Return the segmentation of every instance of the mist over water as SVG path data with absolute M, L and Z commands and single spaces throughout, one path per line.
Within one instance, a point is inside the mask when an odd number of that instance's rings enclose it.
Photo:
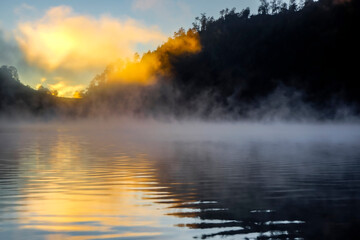
M 354 124 L 236 123 L 189 121 L 164 122 L 126 118 L 114 120 L 35 123 L 2 123 L 0 129 L 0 239 L 21 239 L 24 235 L 28 239 L 190 239 L 194 238 L 213 239 L 286 239 L 340 239 L 353 239 L 358 237 L 360 189 L 360 125 Z

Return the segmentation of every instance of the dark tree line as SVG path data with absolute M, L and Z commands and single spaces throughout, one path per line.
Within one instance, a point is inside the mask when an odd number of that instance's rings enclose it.
M 339 3 L 327 0 L 322 0 L 315 2 L 309 0 L 300 5 L 294 1 L 290 1 L 290 6 L 286 8 L 280 1 L 273 1 L 269 2 L 262 0 L 258 15 L 249 16 L 249 9 L 237 13 L 235 9 L 222 11 L 220 18 L 215 20 L 202 15 L 193 25 L 199 32 L 203 49 L 200 54 L 173 59 L 173 64 L 175 71 L 175 80 L 182 90 L 187 95 L 186 99 L 191 98 L 202 89 L 210 89 L 218 91 L 219 100 L 226 106 L 237 106 L 246 103 L 251 104 L 273 92 L 280 85 L 295 89 L 303 92 L 305 102 L 310 104 L 320 111 L 327 111 L 331 116 L 331 109 L 337 104 L 345 104 L 360 107 L 360 82 L 357 69 L 360 44 L 359 32 L 360 26 L 359 1 L 346 1 Z

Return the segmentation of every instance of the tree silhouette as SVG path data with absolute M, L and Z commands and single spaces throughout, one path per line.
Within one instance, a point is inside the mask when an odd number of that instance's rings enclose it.
M 290 0 L 289 3 L 289 11 L 294 12 L 297 10 L 297 5 L 296 0 Z
M 260 5 L 258 9 L 258 13 L 262 15 L 266 15 L 268 14 L 270 9 L 270 5 L 268 1 L 266 0 L 260 0 Z

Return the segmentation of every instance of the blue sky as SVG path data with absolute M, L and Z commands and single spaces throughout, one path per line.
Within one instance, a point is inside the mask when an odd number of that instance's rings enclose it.
M 95 75 L 102 72 L 105 67 L 114 59 L 125 59 L 137 52 L 142 53 L 156 48 L 181 27 L 186 29 L 192 27 L 192 21 L 202 13 L 218 18 L 220 10 L 235 7 L 238 11 L 249 6 L 252 13 L 257 13 L 258 0 L 117 0 L 103 0 L 99 1 L 79 0 L 35 0 L 31 1 L 15 0 L 2 0 L 0 10 L 0 65 L 14 65 L 18 70 L 20 79 L 23 83 L 35 88 L 40 85 L 61 91 L 63 96 L 71 96 L 72 92 L 86 88 Z M 64 35 L 64 30 L 75 34 L 69 37 Z M 90 51 L 97 54 L 83 54 Z M 113 55 L 111 61 L 108 55 Z
M 64 5 L 72 7 L 74 11 L 80 14 L 84 14 L 98 17 L 105 14 L 120 18 L 134 18 L 148 25 L 158 25 L 164 32 L 169 34 L 181 27 L 190 28 L 195 17 L 205 12 L 209 16 L 218 17 L 220 9 L 236 7 L 238 11 L 249 6 L 253 12 L 256 12 L 259 0 L 100 0 L 97 1 L 93 0 L 38 0 L 27 1 L 19 0 L 1 0 L 0 21 L 3 28 L 11 29 L 15 27 L 18 21 L 23 20 L 33 19 L 43 15 L 45 11 L 54 6 Z

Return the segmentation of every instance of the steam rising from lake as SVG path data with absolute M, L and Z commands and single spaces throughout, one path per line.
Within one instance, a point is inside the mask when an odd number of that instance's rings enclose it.
M 127 118 L 116 118 L 92 120 L 74 120 L 39 122 L 17 122 L 11 123 L 7 121 L 2 121 L 2 129 L 18 129 L 35 131 L 70 131 L 74 134 L 83 134 L 96 137 L 102 136 L 112 138 L 116 137 L 139 141 L 175 141 L 179 140 L 190 141 L 228 141 L 232 142 L 247 141 L 254 139 L 268 141 L 288 140 L 297 141 L 329 141 L 333 142 L 352 141 L 360 137 L 360 124 L 356 123 L 343 123 L 339 122 L 327 123 L 306 123 L 272 122 L 220 121 L 181 120 L 164 121 L 160 121 L 152 119 Z

